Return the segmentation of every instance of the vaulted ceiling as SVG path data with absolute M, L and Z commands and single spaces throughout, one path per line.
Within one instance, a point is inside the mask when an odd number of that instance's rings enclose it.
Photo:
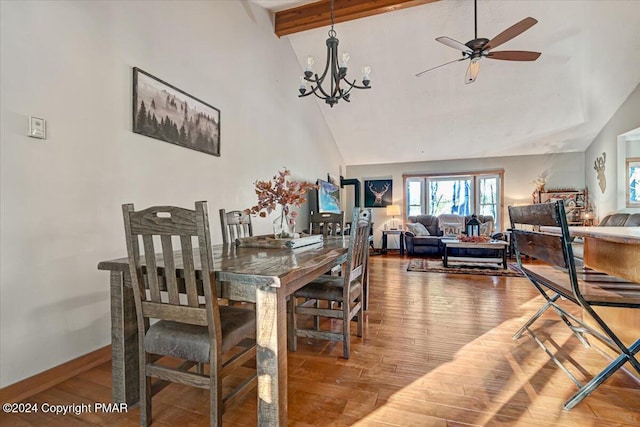
M 436 37 L 447 36 L 464 43 L 474 38 L 474 3 L 468 0 L 443 0 L 336 24 L 340 52 L 350 52 L 349 77 L 361 79 L 361 66 L 370 65 L 372 90 L 353 90 L 350 104 L 342 101 L 332 108 L 312 96 L 298 102 L 317 102 L 328 126 L 348 165 L 584 151 L 640 81 L 640 1 L 570 0 L 478 0 L 478 37 L 491 38 L 529 15 L 540 21 L 524 33 L 501 46 L 498 50 L 527 50 L 543 52 L 536 62 L 518 62 L 481 59 L 479 77 L 473 84 L 463 84 L 468 61 L 456 62 L 415 78 L 415 73 L 460 58 L 460 52 L 435 41 Z M 315 71 L 322 71 L 326 56 L 325 42 L 329 26 L 282 36 L 282 43 L 290 43 L 300 62 L 300 74 L 308 54 L 316 59 Z M 291 0 L 253 0 L 273 12 L 311 2 Z

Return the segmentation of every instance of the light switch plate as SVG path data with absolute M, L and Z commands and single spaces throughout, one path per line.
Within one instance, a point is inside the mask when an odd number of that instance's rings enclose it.
M 28 136 L 41 139 L 46 139 L 46 121 L 41 118 L 30 116 L 29 119 L 29 132 Z

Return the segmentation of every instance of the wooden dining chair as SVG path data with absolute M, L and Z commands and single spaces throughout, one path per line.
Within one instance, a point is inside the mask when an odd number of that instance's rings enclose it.
M 564 408 L 568 410 L 573 408 L 627 362 L 640 374 L 640 363 L 635 355 L 640 349 L 640 337 L 628 346 L 624 344 L 613 330 L 597 312 L 597 307 L 640 308 L 640 284 L 627 282 L 612 282 L 601 276 L 593 275 L 593 280 L 585 280 L 578 278 L 563 201 L 557 202 L 524 206 L 510 206 L 511 234 L 519 267 L 544 299 L 545 303 L 514 335 L 514 339 L 519 339 L 526 331 L 552 360 L 579 388 L 578 392 L 565 402 Z M 608 366 L 583 385 L 545 344 L 533 327 L 534 322 L 550 308 L 554 310 L 581 343 L 589 347 L 588 337 L 596 338 L 612 349 L 617 356 Z M 563 300 L 578 306 L 583 310 L 585 319 L 580 319 L 565 308 Z M 521 258 L 525 255 L 538 259 L 535 263 L 523 265 Z M 594 328 L 588 324 L 591 318 L 599 328 Z
M 310 215 L 310 234 L 321 234 L 325 237 L 330 236 L 336 236 L 341 235 L 344 230 L 344 211 L 339 213 L 314 213 Z
M 310 224 L 309 231 L 310 234 L 322 234 L 325 238 L 328 236 L 336 236 L 340 235 L 345 231 L 344 216 L 344 212 L 338 213 L 317 213 L 311 214 L 309 220 Z M 326 274 L 336 275 L 340 275 L 341 270 L 341 266 L 335 266 Z
M 353 319 L 357 319 L 357 336 L 361 337 L 363 330 L 363 279 L 367 266 L 366 252 L 371 221 L 370 211 L 354 208 L 352 225 L 349 237 L 349 248 L 342 276 L 323 275 L 309 283 L 294 293 L 289 301 L 289 325 L 288 330 L 290 351 L 297 351 L 297 337 L 309 337 L 339 341 L 343 341 L 343 357 L 348 360 L 350 352 L 350 326 Z M 333 318 L 342 320 L 341 331 L 298 328 L 297 315 L 312 315 L 315 319 L 321 317 Z M 327 307 L 313 306 L 315 301 L 324 301 Z M 334 308 L 332 302 L 339 302 L 339 307 Z M 300 297 L 305 301 L 299 303 Z
M 222 232 L 223 244 L 235 243 L 236 239 L 253 236 L 253 230 L 250 215 L 238 210 L 226 212 L 224 208 L 219 210 Z
M 233 399 L 243 396 L 258 384 L 255 371 L 227 395 L 223 396 L 222 378 L 254 357 L 256 353 L 255 334 L 255 311 L 219 305 L 215 293 L 215 276 L 206 202 L 196 202 L 194 210 L 165 206 L 158 206 L 136 211 L 131 203 L 122 206 L 131 279 L 135 302 L 138 333 L 140 385 L 140 424 L 147 427 L 152 421 L 152 396 L 171 381 L 210 390 L 210 425 L 216 426 L 221 424 L 223 413 Z M 183 362 L 178 366 L 166 362 L 162 355 Z M 202 374 L 202 364 L 209 364 L 209 375 Z M 176 256 L 175 250 L 182 251 Z M 197 371 L 191 371 L 197 365 Z

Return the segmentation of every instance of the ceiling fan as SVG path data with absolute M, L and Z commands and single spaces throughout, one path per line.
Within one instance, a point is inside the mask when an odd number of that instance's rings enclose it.
M 475 81 L 479 71 L 479 62 L 481 58 L 516 61 L 535 61 L 541 54 L 540 52 L 524 51 L 501 51 L 493 52 L 492 49 L 514 38 L 530 28 L 539 21 L 531 17 L 526 18 L 508 28 L 490 40 L 485 38 L 478 38 L 477 27 L 477 0 L 474 0 L 474 10 L 475 38 L 464 44 L 446 36 L 436 38 L 437 41 L 462 52 L 462 58 L 434 67 L 416 74 L 417 78 L 430 71 L 452 63 L 470 59 L 470 63 L 465 76 L 465 83 L 468 84 Z

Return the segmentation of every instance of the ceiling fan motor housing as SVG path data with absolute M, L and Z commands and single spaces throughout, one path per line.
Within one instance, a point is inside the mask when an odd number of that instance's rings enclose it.
M 489 39 L 485 38 L 478 38 L 470 41 L 464 44 L 467 46 L 472 50 L 474 51 L 478 50 L 482 50 L 484 47 L 489 41 Z

